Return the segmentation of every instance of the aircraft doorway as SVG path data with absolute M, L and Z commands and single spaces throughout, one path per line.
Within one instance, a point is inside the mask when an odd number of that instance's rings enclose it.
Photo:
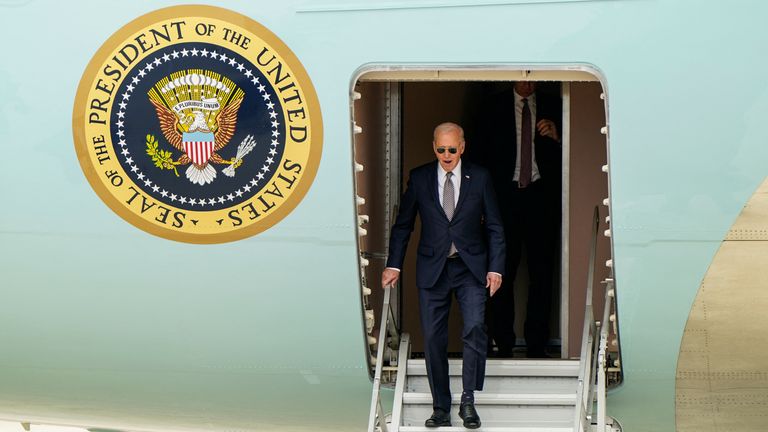
M 522 71 L 506 71 L 506 79 L 492 79 L 478 71 L 465 72 L 460 79 L 438 78 L 441 73 L 409 74 L 400 79 L 389 72 L 365 73 L 353 88 L 360 98 L 353 102 L 356 162 L 363 165 L 363 171 L 356 174 L 356 193 L 366 202 L 357 209 L 369 218 L 360 245 L 362 255 L 368 262 L 362 269 L 362 278 L 372 294 L 363 298 L 369 315 L 378 314 L 381 301 L 380 273 L 384 266 L 389 232 L 410 169 L 434 159 L 431 147 L 432 130 L 438 124 L 449 120 L 464 126 L 467 143 L 465 158 L 483 164 L 489 156 L 481 141 L 482 107 L 490 95 L 508 90 Z M 543 79 L 537 83 L 539 92 L 562 98 L 561 136 L 562 140 L 562 167 L 559 173 L 561 186 L 554 246 L 552 252 L 551 312 L 549 318 L 548 354 L 553 357 L 572 358 L 579 356 L 589 244 L 590 219 L 594 208 L 608 196 L 608 176 L 600 169 L 607 161 L 607 147 L 600 129 L 605 123 L 605 111 L 601 97 L 602 87 L 595 77 L 585 72 L 540 72 L 529 73 L 528 79 Z M 413 353 L 423 352 L 415 280 L 416 246 L 420 228 L 418 220 L 409 246 L 401 281 L 401 290 L 392 302 L 401 331 L 410 333 Z M 515 330 L 519 347 L 524 347 L 524 328 L 528 278 L 525 251 L 514 284 L 515 306 Z M 461 316 L 454 301 L 449 328 L 449 353 L 461 353 Z M 610 255 L 610 243 L 604 238 L 600 247 L 601 255 Z M 525 356 L 525 348 L 518 348 L 514 356 Z M 378 324 L 374 322 L 370 329 L 375 330 Z

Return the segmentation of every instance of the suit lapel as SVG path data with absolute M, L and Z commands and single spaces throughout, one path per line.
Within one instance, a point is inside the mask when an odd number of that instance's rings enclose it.
M 432 168 L 429 172 L 428 180 L 432 186 L 430 187 L 431 195 L 433 201 L 437 209 L 439 214 L 446 218 L 444 210 L 440 203 L 438 192 L 438 183 L 437 174 L 438 168 L 437 164 L 440 162 L 436 161 L 432 164 Z
M 465 161 L 462 161 L 462 174 L 461 183 L 459 191 L 459 197 L 457 205 L 454 214 L 454 219 L 460 211 L 464 202 L 469 194 L 471 190 L 472 181 L 471 170 L 471 165 Z

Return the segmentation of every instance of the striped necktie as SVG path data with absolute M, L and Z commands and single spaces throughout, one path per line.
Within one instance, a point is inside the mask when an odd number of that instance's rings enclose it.
M 444 210 L 446 216 L 449 221 L 451 220 L 454 214 L 455 208 L 455 198 L 454 185 L 451 179 L 454 173 L 450 172 L 447 172 L 443 190 L 443 201 L 442 206 Z M 455 254 L 458 251 L 452 241 L 449 251 L 448 256 Z

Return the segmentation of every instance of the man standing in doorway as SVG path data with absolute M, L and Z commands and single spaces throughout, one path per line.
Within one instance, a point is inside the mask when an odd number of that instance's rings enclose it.
M 561 200 L 561 178 L 562 174 L 560 126 L 562 115 L 561 98 L 536 91 L 536 82 L 522 81 L 514 83 L 514 88 L 491 96 L 487 106 L 488 110 L 479 133 L 485 147 L 485 163 L 492 175 L 504 223 L 507 248 L 507 259 L 503 289 L 488 302 L 489 334 L 496 342 L 499 357 L 512 357 L 516 341 L 514 327 L 515 311 L 513 286 L 524 246 L 526 252 L 529 284 L 524 331 L 528 358 L 549 357 L 545 351 L 549 339 L 553 276 L 557 254 Z
M 413 169 L 410 173 L 407 189 L 402 197 L 398 216 L 392 228 L 387 266 L 382 275 L 382 287 L 394 285 L 399 278 L 408 242 L 418 213 L 422 223 L 416 266 L 416 282 L 419 296 L 420 318 L 424 337 L 427 372 L 433 400 L 433 413 L 424 425 L 428 427 L 450 426 L 451 399 L 447 353 L 448 335 L 448 316 L 453 294 L 458 301 L 463 319 L 462 339 L 464 343 L 462 376 L 463 388 L 459 410 L 464 426 L 472 429 L 480 427 L 481 422 L 474 405 L 474 391 L 483 389 L 487 344 L 484 316 L 488 288 L 492 297 L 501 285 L 505 256 L 504 233 L 493 187 L 488 170 L 460 159 L 465 149 L 463 129 L 454 123 L 442 123 L 434 129 L 433 149 L 437 160 Z

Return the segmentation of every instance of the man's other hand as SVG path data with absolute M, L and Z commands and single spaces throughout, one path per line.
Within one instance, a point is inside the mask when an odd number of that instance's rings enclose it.
M 502 280 L 502 276 L 497 273 L 488 272 L 486 279 L 487 283 L 486 284 L 486 288 L 489 288 L 491 296 L 493 296 L 498 289 L 500 288 Z
M 550 138 L 560 143 L 560 137 L 555 123 L 551 120 L 545 119 L 541 119 L 536 125 L 537 131 L 542 135 Z

